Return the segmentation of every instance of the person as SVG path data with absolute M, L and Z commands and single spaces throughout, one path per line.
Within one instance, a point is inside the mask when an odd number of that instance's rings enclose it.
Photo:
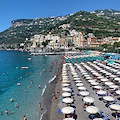
M 6 109 L 5 113 L 6 111 L 6 115 L 8 115 L 8 110 Z
M 12 102 L 14 100 L 12 98 L 8 101 Z
M 52 101 L 56 99 L 57 99 L 57 98 L 56 94 L 52 99 Z
M 39 85 L 39 90 L 41 87 L 39 83 Z
M 27 90 L 24 91 L 27 92 Z
M 41 103 L 39 103 L 39 109 L 41 112 Z
M 15 107 L 17 108 L 17 103 L 15 103 Z
M 10 109 L 8 112 L 11 113 Z
M 3 115 L 3 112 L 1 110 L 1 115 Z
M 27 118 L 28 117 L 24 116 L 24 120 L 27 120 Z

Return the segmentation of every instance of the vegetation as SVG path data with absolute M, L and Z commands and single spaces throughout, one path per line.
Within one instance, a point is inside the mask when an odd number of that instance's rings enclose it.
M 103 10 L 104 14 L 105 15 L 98 15 L 101 11 L 102 10 L 98 10 L 93 13 L 82 11 L 77 12 L 72 15 L 61 16 L 57 17 L 50 17 L 31 19 L 20 19 L 12 21 L 12 27 L 0 33 L 0 44 L 6 43 L 4 44 L 19 43 L 24 42 L 26 38 L 29 38 L 35 34 L 42 34 L 47 35 L 50 31 L 52 34 L 56 34 L 61 35 L 62 32 L 65 36 L 68 35 L 69 35 L 69 30 L 76 29 L 74 30 L 80 31 L 86 34 L 91 33 L 96 34 L 94 35 L 100 39 L 101 38 L 102 38 L 110 36 L 120 37 L 120 30 L 118 22 L 120 21 L 120 14 L 113 14 L 117 12 L 120 13 L 120 11 L 116 11 L 111 9 L 110 10 L 106 9 L 107 10 Z M 64 24 L 69 24 L 70 26 L 65 30 L 60 27 L 60 26 Z M 43 44 L 45 44 L 44 42 Z

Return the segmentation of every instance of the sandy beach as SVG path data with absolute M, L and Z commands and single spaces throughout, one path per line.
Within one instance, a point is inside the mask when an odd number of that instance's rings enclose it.
M 43 97 L 43 109 L 41 112 L 41 114 L 45 113 L 42 118 L 44 120 L 63 120 L 64 118 L 64 114 L 62 113 L 58 113 L 58 110 L 60 110 L 64 107 L 66 107 L 66 104 L 62 102 L 63 96 L 62 98 L 63 89 L 62 91 L 63 85 L 63 84 L 60 79 L 61 79 L 61 72 L 60 70 L 58 74 L 57 73 L 57 78 L 49 84 Z M 74 73 L 76 73 L 78 77 L 75 78 L 80 78 L 80 79 L 82 83 L 87 89 L 86 91 L 89 92 L 89 96 L 93 98 L 94 98 L 94 103 L 93 105 L 98 108 L 99 108 L 99 112 L 103 110 L 102 117 L 103 118 L 108 115 L 110 116 L 106 119 L 104 120 L 117 120 L 114 115 L 115 113 L 115 111 L 110 109 L 109 107 L 106 107 L 106 102 L 103 100 L 101 100 L 101 96 L 98 96 L 97 92 L 93 88 L 93 87 L 88 81 L 85 76 L 85 75 L 82 74 L 80 70 L 77 66 L 77 65 L 73 65 L 73 67 L 71 63 L 71 65 L 75 71 Z M 79 91 L 73 76 L 75 76 L 71 74 L 71 69 L 72 68 L 68 67 L 69 69 L 67 73 L 69 77 L 70 82 L 70 86 L 71 86 L 73 90 L 71 98 L 75 100 L 74 101 L 71 105 L 75 110 L 75 114 L 74 119 L 77 120 L 90 120 L 90 113 L 89 113 L 83 109 L 84 102 L 83 99 L 85 96 L 83 97 L 82 95 L 78 96 Z M 86 69 L 87 67 L 91 67 L 95 72 L 96 69 L 91 66 L 95 64 L 90 64 L 84 63 L 86 64 L 80 64 L 78 65 L 90 78 L 90 80 L 95 80 L 96 78 L 91 72 Z M 103 81 L 102 83 L 98 78 L 97 80 L 98 84 L 103 87 L 105 91 L 108 91 L 108 86 L 105 86 Z M 119 96 L 117 95 L 113 97 L 115 98 L 113 99 L 117 100 L 117 104 L 119 104 Z M 56 99 L 52 101 L 53 98 L 53 94 L 55 94 L 57 98 Z M 108 94 L 113 96 L 113 93 L 108 92 L 110 93 Z M 110 76 L 109 75 L 109 79 L 112 80 Z M 57 93 L 58 89 L 60 91 Z M 103 63 L 100 64 L 103 65 Z M 113 104 L 113 102 L 110 103 Z M 61 68 L 59 69 L 61 70 Z M 114 74 L 113 76 L 115 76 Z M 99 73 L 100 75 L 100 72 Z M 98 73 L 97 74 L 98 76 Z

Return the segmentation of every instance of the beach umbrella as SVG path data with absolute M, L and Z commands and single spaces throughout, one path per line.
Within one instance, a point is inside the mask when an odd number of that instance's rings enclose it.
M 74 80 L 80 80 L 79 76 L 78 78 L 74 78 Z
M 77 80 L 77 81 L 74 82 L 76 83 L 82 83 L 82 81 L 81 80 Z
M 107 101 L 114 101 L 114 98 L 111 96 L 104 96 L 103 99 Z
M 91 85 L 98 85 L 100 83 L 96 82 L 91 82 Z
M 87 75 L 89 73 L 84 72 L 80 74 L 84 75 Z
M 88 82 L 92 83 L 96 81 L 94 80 L 88 80 Z
M 85 74 L 84 77 L 89 77 L 91 75 Z
M 74 108 L 72 107 L 63 107 L 65 108 L 61 108 L 63 109 L 61 110 L 63 114 L 69 114 L 74 112 Z
M 80 86 L 82 87 L 78 87 L 79 90 L 86 90 L 88 88 L 84 87 Z
M 92 77 L 87 77 L 84 79 L 92 79 Z
M 89 92 L 85 91 L 82 91 L 78 93 L 81 94 L 79 95 L 85 96 L 89 95 Z
M 64 97 L 68 97 L 71 96 L 71 93 L 66 92 L 62 93 L 63 98 Z
M 86 109 L 87 112 L 91 114 L 95 114 L 99 112 L 99 109 L 97 107 L 93 106 L 88 106 Z
M 61 89 L 64 91 L 71 91 L 71 89 L 67 87 Z
M 116 110 L 116 111 L 120 111 L 120 105 L 118 104 L 113 104 L 109 106 L 110 108 Z
M 89 97 L 84 97 L 83 100 L 88 103 L 93 103 L 94 102 L 94 98 L 87 96 Z
M 117 90 L 116 93 L 120 95 L 120 90 Z
M 105 77 L 102 76 L 100 76 L 96 78 L 100 79 L 103 79 Z
M 102 89 L 102 87 L 100 86 L 94 86 L 95 89 Z
M 109 86 L 109 85 L 113 85 L 113 82 L 105 82 L 105 84 Z
M 73 101 L 73 99 L 69 98 L 64 98 L 62 101 L 65 103 L 72 103 Z
M 105 82 L 109 80 L 105 78 L 104 78 L 100 80 L 103 82 Z
M 64 83 L 69 83 L 71 81 L 65 80 L 61 81 Z
M 67 84 L 62 84 L 62 86 L 69 86 L 69 84 L 65 83 Z
M 120 78 L 116 78 L 118 77 L 114 78 L 116 81 L 120 81 Z
M 114 75 L 111 75 L 109 77 L 114 78 L 118 77 Z
M 76 120 L 72 118 L 64 118 L 66 119 L 62 119 L 65 120 Z
M 76 86 L 83 86 L 85 84 L 81 83 L 77 83 Z
M 62 79 L 68 79 L 68 76 L 62 76 Z
M 118 88 L 120 86 L 116 85 L 111 85 L 108 87 L 113 88 Z
M 96 93 L 100 95 L 104 95 L 108 92 L 101 90 Z

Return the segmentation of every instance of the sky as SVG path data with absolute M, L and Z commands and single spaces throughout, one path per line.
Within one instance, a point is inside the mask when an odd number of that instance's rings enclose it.
M 59 16 L 63 15 L 62 16 L 76 12 L 83 10 L 86 11 L 90 12 L 99 9 L 107 9 L 112 8 L 110 9 L 120 10 L 119 4 L 120 6 L 120 0 L 0 0 L 0 32 L 1 32 L 11 27 L 11 22 L 12 20 L 21 19 L 27 19 L 25 18 L 34 19 L 40 17 L 44 17 Z

